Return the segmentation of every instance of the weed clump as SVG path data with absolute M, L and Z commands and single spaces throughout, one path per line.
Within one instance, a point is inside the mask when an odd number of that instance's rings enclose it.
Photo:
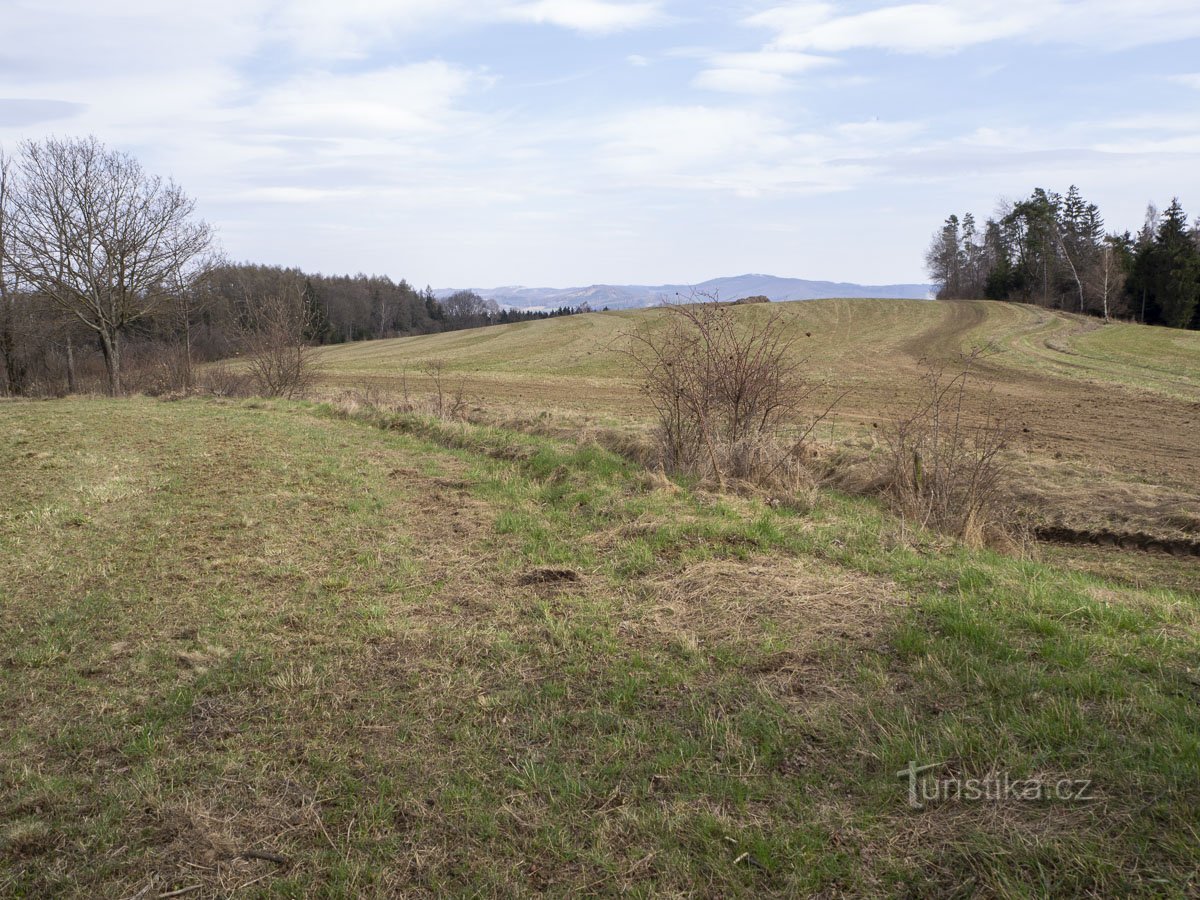
M 947 533 L 973 546 L 981 546 L 988 538 L 1003 535 L 1013 524 L 1002 503 L 1006 467 L 1002 455 L 1012 436 L 1012 429 L 989 402 L 982 420 L 968 420 L 964 410 L 973 368 L 979 358 L 977 350 L 964 357 L 961 367 L 950 373 L 939 367 L 929 367 L 924 375 L 922 396 L 915 408 L 894 417 L 883 429 L 884 452 L 880 460 L 879 488 L 898 513 L 926 527 Z

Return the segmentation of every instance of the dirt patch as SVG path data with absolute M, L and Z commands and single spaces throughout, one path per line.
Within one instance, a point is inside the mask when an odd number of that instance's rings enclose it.
M 900 345 L 900 351 L 915 360 L 928 360 L 933 361 L 952 357 L 964 337 L 973 330 L 983 325 L 987 318 L 987 310 L 978 303 L 946 302 L 942 304 L 945 314 L 941 321 Z
M 580 574 L 571 569 L 547 568 L 539 568 L 522 574 L 518 579 L 518 584 L 522 586 L 545 585 L 554 585 L 580 582 Z
M 1179 557 L 1191 556 L 1200 557 L 1200 541 L 1189 539 L 1174 539 L 1139 533 L 1086 530 L 1076 529 L 1064 526 L 1043 526 L 1035 529 L 1035 535 L 1039 540 L 1056 543 L 1071 544 L 1089 544 L 1098 546 L 1167 554 Z

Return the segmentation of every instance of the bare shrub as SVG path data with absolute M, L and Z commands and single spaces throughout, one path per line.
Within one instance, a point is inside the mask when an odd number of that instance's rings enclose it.
M 452 383 L 446 370 L 446 362 L 441 359 L 431 359 L 422 366 L 422 373 L 433 382 L 434 393 L 430 400 L 431 412 L 440 419 L 464 419 L 468 403 L 465 394 L 465 380 L 461 378 Z M 404 391 L 407 396 L 407 379 L 405 375 Z
M 722 487 L 729 478 L 765 483 L 794 481 L 803 476 L 806 444 L 816 426 L 831 411 L 833 404 L 803 425 L 800 413 L 821 386 L 805 377 L 780 309 L 752 318 L 739 316 L 731 305 L 719 303 L 715 297 L 703 296 L 667 306 L 664 318 L 645 321 L 626 334 L 625 352 L 641 375 L 641 389 L 657 412 L 661 462 L 666 469 L 715 479 Z
M 187 394 L 190 378 L 189 368 L 183 349 L 166 342 L 151 341 L 129 347 L 124 355 L 122 381 L 125 392 L 156 397 Z
M 311 309 L 300 292 L 279 292 L 265 295 L 247 309 L 242 329 L 242 346 L 248 374 L 256 392 L 264 397 L 281 397 L 290 399 L 303 396 L 311 387 L 317 375 L 313 352 L 307 337 L 311 323 Z
M 988 534 L 1005 530 L 1002 494 L 1006 466 L 1001 455 L 1011 437 L 1012 429 L 996 412 L 989 398 L 981 419 L 969 419 L 965 407 L 973 367 L 979 357 L 978 350 L 964 357 L 962 364 L 953 374 L 939 368 L 928 368 L 923 379 L 923 397 L 915 409 L 896 416 L 883 430 L 884 449 L 880 483 L 885 494 L 900 514 L 978 547 Z
M 227 362 L 217 362 L 204 368 L 201 372 L 198 389 L 215 397 L 241 397 L 250 395 L 253 391 L 248 374 L 235 368 Z

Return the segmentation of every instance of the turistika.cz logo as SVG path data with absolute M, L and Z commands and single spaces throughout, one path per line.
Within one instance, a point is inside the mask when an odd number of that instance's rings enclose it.
M 993 773 L 977 778 L 948 775 L 939 777 L 936 773 L 945 763 L 920 765 L 915 761 L 910 761 L 907 768 L 896 773 L 897 778 L 908 781 L 908 805 L 914 809 L 923 809 L 928 803 L 936 804 L 950 801 L 991 802 L 1019 801 L 1024 802 L 1052 801 L 1065 802 L 1083 802 L 1094 800 L 1093 782 L 1089 779 L 1077 779 L 1062 777 L 1039 777 L 1015 779 L 1004 773 Z

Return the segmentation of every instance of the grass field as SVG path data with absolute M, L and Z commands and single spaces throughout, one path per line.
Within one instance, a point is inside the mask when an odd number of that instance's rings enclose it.
M 1169 566 L 1122 579 L 1093 574 L 1085 557 L 1034 562 L 966 550 L 906 527 L 869 501 L 822 492 L 811 510 L 794 510 L 669 483 L 599 448 L 489 428 L 378 414 L 349 418 L 330 407 L 265 402 L 65 400 L 0 406 L 0 894 L 35 897 L 498 895 L 524 894 L 1182 896 L 1200 891 L 1200 594 Z M 1088 780 L 1088 800 L 931 801 L 911 809 L 902 772 L 913 761 L 938 777 Z
M 1127 324 L 1104 325 L 1097 320 L 1020 304 L 979 301 L 950 303 L 907 300 L 829 300 L 747 307 L 738 312 L 749 320 L 782 310 L 799 352 L 817 374 L 835 376 L 839 383 L 874 385 L 890 376 L 890 370 L 907 370 L 922 358 L 947 359 L 957 350 L 990 345 L 1002 352 L 992 360 L 999 370 L 1049 371 L 1064 378 L 1150 390 L 1200 402 L 1200 333 Z M 603 313 L 403 339 L 365 342 L 326 348 L 321 355 L 327 374 L 334 379 L 396 378 L 406 366 L 415 377 L 422 363 L 433 358 L 445 361 L 449 368 L 503 382 L 513 377 L 527 384 L 531 376 L 553 376 L 563 383 L 549 396 L 557 400 L 574 397 L 575 383 L 605 384 L 619 393 L 628 369 L 619 352 L 622 333 L 638 320 L 662 316 L 659 310 Z M 593 398 L 574 398 L 579 405 Z
M 467 385 L 474 423 L 450 423 L 348 403 L 136 399 L 0 402 L 0 897 L 485 896 L 628 894 L 635 896 L 1194 896 L 1200 889 L 1200 571 L 1195 557 L 1060 544 L 1013 556 L 966 549 L 895 518 L 874 501 L 825 489 L 802 502 L 722 494 L 654 473 L 607 449 L 606 434 L 645 434 L 649 417 L 618 353 L 623 328 L 650 312 L 595 315 L 322 350 L 326 395 L 427 394 L 422 362 L 438 358 Z M 1196 442 L 1200 412 L 1196 335 L 1088 321 L 1010 304 L 831 301 L 783 307 L 812 372 L 852 391 L 824 438 L 834 453 L 868 452 L 872 423 L 914 399 L 924 360 L 949 360 L 963 347 L 991 345 L 973 411 L 991 398 L 1024 429 L 1010 456 L 1018 494 L 1048 518 L 1180 536 L 1200 535 Z M 908 766 L 930 766 L 918 785 L 1021 782 L 1037 799 L 939 796 L 910 806 Z
M 821 400 L 849 391 L 818 435 L 830 445 L 859 451 L 873 443 L 879 425 L 917 401 L 925 365 L 952 365 L 955 355 L 975 347 L 988 348 L 969 402 L 975 416 L 995 411 L 1013 427 L 1014 499 L 1039 526 L 1067 529 L 1082 535 L 1130 534 L 1138 538 L 1200 541 L 1200 333 L 1127 324 L 1102 325 L 1097 320 L 1015 303 L 833 300 L 741 308 L 738 314 L 749 319 L 781 311 L 811 378 L 829 384 Z M 332 347 L 320 352 L 324 389 L 329 396 L 365 390 L 396 396 L 406 389 L 423 397 L 430 385 L 420 372 L 427 361 L 441 360 L 475 403 L 477 420 L 510 423 L 534 420 L 541 431 L 558 422 L 563 433 L 597 426 L 644 434 L 652 418 L 622 354 L 623 336 L 636 322 L 661 318 L 662 310 L 595 314 L 446 334 Z

